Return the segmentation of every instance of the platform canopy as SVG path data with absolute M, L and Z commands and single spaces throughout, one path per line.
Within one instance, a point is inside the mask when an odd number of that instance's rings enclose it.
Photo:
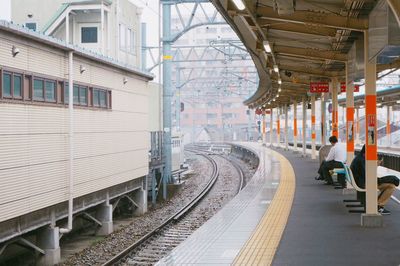
M 370 0 L 252 0 L 211 0 L 216 7 L 236 32 L 249 51 L 257 68 L 259 79 L 259 86 L 256 92 L 244 102 L 251 108 L 264 107 L 271 108 L 284 105 L 308 96 L 311 82 L 329 82 L 333 77 L 338 78 L 339 82 L 345 81 L 345 65 L 349 58 L 349 52 L 356 40 L 363 40 L 363 32 L 369 29 L 369 14 L 380 1 Z M 383 0 L 392 11 L 395 19 L 399 23 L 400 5 L 397 0 Z M 389 63 L 377 65 L 377 72 L 387 69 L 400 68 L 400 58 L 396 58 Z

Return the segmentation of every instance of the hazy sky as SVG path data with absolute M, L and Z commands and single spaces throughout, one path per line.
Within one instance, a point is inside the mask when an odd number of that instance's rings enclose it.
M 0 0 L 0 20 L 10 20 L 11 5 L 10 2 L 12 0 Z

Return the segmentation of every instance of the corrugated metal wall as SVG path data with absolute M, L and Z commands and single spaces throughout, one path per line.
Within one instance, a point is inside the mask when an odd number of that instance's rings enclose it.
M 148 152 L 150 148 L 149 125 L 149 114 L 147 82 L 132 75 L 79 57 L 74 58 L 75 69 L 74 78 L 78 81 L 112 89 L 112 110 L 93 110 L 75 108 L 75 159 L 74 163 L 75 197 L 87 194 L 146 175 L 148 171 Z M 0 102 L 0 222 L 62 202 L 67 200 L 68 174 L 68 109 L 61 106 L 40 106 L 28 104 Z M 67 80 L 67 58 L 64 52 L 49 48 L 42 44 L 29 43 L 14 36 L 0 32 L 0 65 L 39 73 Z M 12 45 L 16 45 L 21 51 L 14 59 L 10 53 Z M 81 74 L 79 70 L 81 64 L 87 70 Z M 123 84 L 123 77 L 128 77 L 128 82 Z

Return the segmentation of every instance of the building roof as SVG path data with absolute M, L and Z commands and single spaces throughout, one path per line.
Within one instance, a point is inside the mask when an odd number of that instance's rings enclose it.
M 53 37 L 44 34 L 40 32 L 34 31 L 8 21 L 0 20 L 0 31 L 8 32 L 19 36 L 28 39 L 42 43 L 52 47 L 66 51 L 72 51 L 76 54 L 85 58 L 114 67 L 119 69 L 136 75 L 151 81 L 155 76 L 151 73 L 140 69 L 131 65 L 121 63 L 111 58 L 95 52 L 80 47 L 75 45 L 68 44 L 63 40 L 57 39 Z

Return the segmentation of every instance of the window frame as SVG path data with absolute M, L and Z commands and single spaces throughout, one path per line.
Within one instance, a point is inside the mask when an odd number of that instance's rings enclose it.
M 63 106 L 68 105 L 68 100 L 66 99 L 68 87 L 68 80 L 40 74 L 2 66 L 0 64 L 0 100 L 11 101 L 18 103 L 46 105 Z M 73 85 L 78 87 L 78 102 L 73 104 L 74 106 L 93 109 L 112 109 L 111 102 L 112 90 L 104 87 L 91 85 L 86 83 L 74 82 Z M 10 92 L 11 96 L 4 96 L 3 88 L 4 74 L 10 75 Z M 34 92 L 35 94 L 35 81 L 39 81 L 43 84 L 42 93 L 43 97 L 35 97 Z M 48 83 L 53 85 L 54 98 L 48 98 L 46 94 Z M 15 95 L 15 79 L 17 76 L 20 80 L 20 95 Z M 94 105 L 94 90 L 98 90 L 99 96 L 98 105 Z M 100 99 L 103 97 L 105 97 L 101 103 Z M 82 93 L 85 92 L 85 97 Z
M 90 25 L 85 26 L 81 26 L 80 29 L 80 43 L 83 44 L 99 44 L 99 27 L 95 25 Z M 85 29 L 95 29 L 96 31 L 96 40 L 95 42 L 89 41 L 83 41 L 84 35 L 84 33 L 83 35 Z

